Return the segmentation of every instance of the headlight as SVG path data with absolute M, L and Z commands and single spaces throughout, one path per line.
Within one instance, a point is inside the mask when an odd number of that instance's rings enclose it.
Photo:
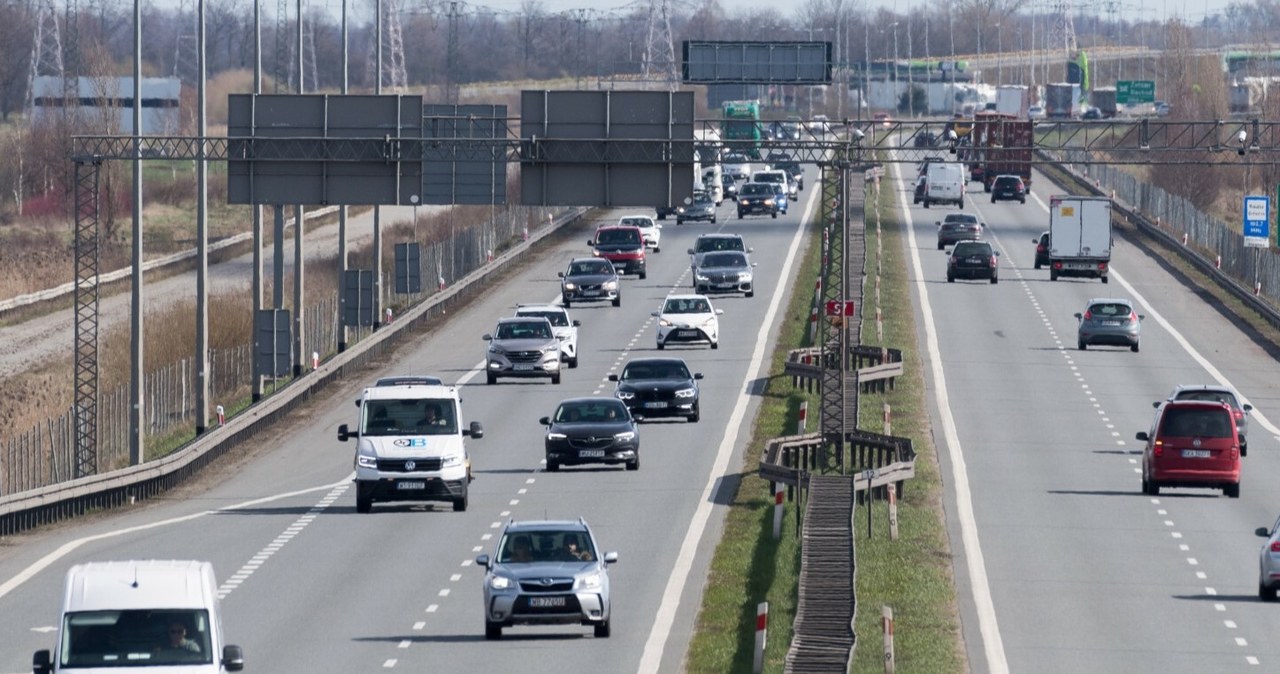
M 749 206 L 750 204 L 749 200 L 744 198 L 740 202 L 741 205 L 745 206 Z
M 595 588 L 600 587 L 602 582 L 600 574 L 591 574 L 580 579 L 580 586 L 583 588 Z
M 693 398 L 696 394 L 696 390 L 692 388 L 683 389 L 676 391 L 675 395 L 679 398 Z
M 666 319 L 661 319 L 660 317 L 659 324 L 660 326 L 665 327 L 670 327 L 673 325 L 672 322 Z
M 488 352 L 494 354 L 504 354 L 505 352 L 501 346 L 491 343 L 488 349 Z
M 775 201 L 774 199 L 766 199 L 764 202 L 765 205 L 774 205 Z
M 607 290 L 616 290 L 618 286 L 617 281 L 611 281 L 604 282 L 603 288 Z
M 377 460 L 376 456 L 362 454 L 358 454 L 356 458 L 358 468 L 359 467 L 377 469 Z
M 599 257 L 603 254 L 598 250 L 593 250 L 593 256 L 595 257 Z
M 548 432 L 546 436 L 546 440 L 554 440 L 558 441 L 567 439 L 567 435 L 562 433 L 552 432 Z
M 753 277 L 753 274 L 749 272 L 742 272 L 738 274 L 738 281 L 742 282 L 751 281 Z
M 576 289 L 576 284 L 572 282 L 565 282 L 563 285 L 563 289 L 571 291 Z
M 490 577 L 489 584 L 491 589 L 500 590 L 504 590 L 510 588 L 513 583 L 508 577 L 495 575 Z
M 449 468 L 464 465 L 464 456 L 459 455 L 445 457 L 442 461 L 442 467 Z
M 615 395 L 618 399 L 623 400 L 632 400 L 635 396 L 634 392 L 626 391 L 615 391 Z
M 694 275 L 697 281 L 702 281 L 704 282 L 709 281 L 709 277 L 703 274 L 699 273 Z
M 615 434 L 615 440 L 624 442 L 629 441 L 635 438 L 635 432 L 631 431 L 624 432 Z
M 716 318 L 712 317 L 712 318 L 706 320 L 702 323 L 703 327 L 714 326 L 717 322 Z

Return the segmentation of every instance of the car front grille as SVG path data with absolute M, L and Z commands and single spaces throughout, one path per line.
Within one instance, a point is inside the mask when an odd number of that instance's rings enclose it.
M 441 470 L 442 460 L 438 458 L 414 458 L 412 459 L 378 459 L 377 464 L 378 470 L 384 472 L 420 472 L 427 471 L 432 472 Z M 409 461 L 414 464 L 413 468 L 408 468 Z
M 540 361 L 542 356 L 542 351 L 515 351 L 507 353 L 507 358 L 513 363 L 536 363 Z
M 611 434 L 606 436 L 572 437 L 568 438 L 569 446 L 574 449 L 601 449 L 610 447 L 614 442 L 614 438 Z
M 646 402 L 671 401 L 675 400 L 674 390 L 638 390 L 634 391 L 635 395 L 634 400 L 640 402 Z
M 706 275 L 710 283 L 736 283 L 738 279 L 738 272 L 725 272 L 723 273 L 709 273 Z
M 560 578 L 542 579 L 541 578 L 534 580 L 520 580 L 521 591 L 525 592 L 541 594 L 550 593 L 562 593 L 572 591 L 574 583 L 573 578 Z

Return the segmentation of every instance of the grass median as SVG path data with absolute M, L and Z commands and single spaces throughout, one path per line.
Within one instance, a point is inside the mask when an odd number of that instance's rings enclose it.
M 930 433 L 922 365 L 918 356 L 902 234 L 892 208 L 891 190 L 885 189 L 876 203 L 883 205 L 883 242 L 874 228 L 873 202 L 868 202 L 867 254 L 863 343 L 878 344 L 875 322 L 877 251 L 882 251 L 880 299 L 884 322 L 883 345 L 903 349 L 907 373 L 889 393 L 863 396 L 860 428 L 882 431 L 881 402 L 891 404 L 893 433 L 912 437 L 918 454 L 916 478 L 906 486 L 904 500 L 899 503 L 899 541 L 888 540 L 887 505 L 878 502 L 872 507 L 873 538 L 866 537 L 865 510 L 859 510 L 857 540 L 858 645 L 852 672 L 883 671 L 880 623 L 881 605 L 893 606 L 896 620 L 896 656 L 899 672 L 958 672 L 966 669 L 942 505 L 942 485 Z M 770 366 L 770 374 L 746 453 L 740 484 L 727 513 L 724 532 L 713 559 L 685 670 L 696 673 L 752 672 L 757 603 L 769 601 L 769 623 L 764 672 L 782 672 L 792 634 L 801 557 L 795 503 L 787 502 L 780 541 L 773 540 L 773 499 L 767 484 L 754 473 L 766 441 L 771 438 L 796 432 L 801 403 L 807 400 L 813 413 L 808 430 L 816 430 L 820 396 L 794 387 L 782 373 L 787 350 L 808 344 L 808 319 L 820 261 L 820 236 L 813 236 L 804 254 Z

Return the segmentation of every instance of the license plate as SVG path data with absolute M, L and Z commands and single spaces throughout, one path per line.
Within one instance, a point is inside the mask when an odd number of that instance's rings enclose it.
M 397 490 L 421 490 L 425 489 L 426 485 L 425 481 L 401 481 L 396 483 Z
M 601 292 L 600 290 L 582 290 L 579 295 L 586 297 L 592 297 L 599 296 Z
M 564 607 L 566 604 L 566 599 L 562 596 L 556 597 L 529 597 L 529 606 L 533 608 L 547 608 Z
M 698 330 L 679 330 L 677 332 L 679 336 L 684 337 L 698 337 Z
M 1089 270 L 1094 268 L 1094 265 L 1087 263 L 1069 263 L 1065 265 L 1068 269 L 1083 270 Z
M 731 289 L 735 287 L 735 283 L 719 283 L 714 286 L 719 289 Z
M 602 449 L 596 449 L 594 450 L 579 450 L 579 456 L 583 458 L 603 458 L 606 452 Z
M 644 402 L 644 408 L 649 409 L 664 409 L 668 407 L 668 403 L 664 401 L 659 401 L 655 402 Z
M 1111 321 L 1102 321 L 1102 325 L 1105 326 L 1117 326 L 1121 325 L 1119 321 L 1109 320 Z
M 533 364 L 523 363 L 517 363 L 513 365 L 513 370 L 520 371 L 531 371 L 535 368 Z
M 985 261 L 980 257 L 971 257 L 966 260 L 966 263 L 971 264 L 981 264 Z
M 1182 452 L 1182 458 L 1209 458 L 1211 454 L 1210 450 L 1184 449 Z

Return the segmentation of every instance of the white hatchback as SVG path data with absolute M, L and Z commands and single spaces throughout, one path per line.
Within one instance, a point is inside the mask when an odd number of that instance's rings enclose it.
M 655 253 L 660 252 L 660 240 L 662 225 L 658 224 L 653 217 L 646 215 L 625 215 L 620 218 L 618 226 L 634 226 L 640 229 L 643 240 L 647 247 L 652 248 Z
M 658 319 L 656 342 L 657 347 L 660 351 L 670 344 L 709 344 L 712 349 L 718 349 L 719 326 L 718 317 L 724 310 L 715 309 L 705 295 L 687 294 L 689 295 L 669 295 L 665 300 L 661 311 L 652 312 Z

